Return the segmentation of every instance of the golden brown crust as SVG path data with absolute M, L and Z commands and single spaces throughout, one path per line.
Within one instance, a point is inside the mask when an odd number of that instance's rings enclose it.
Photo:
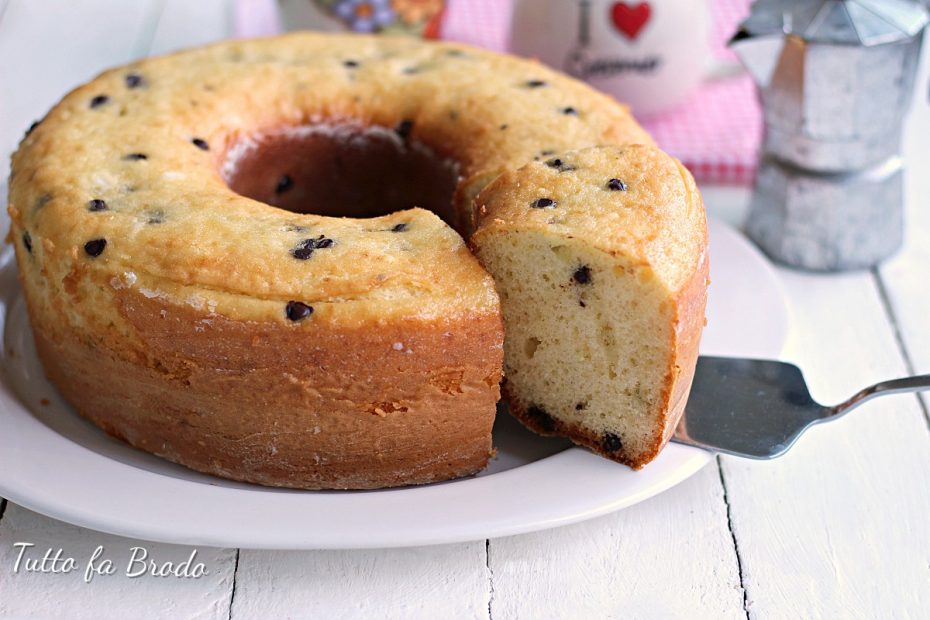
M 705 315 L 709 280 L 709 259 L 707 249 L 707 231 L 702 198 L 690 173 L 679 163 L 680 170 L 689 190 L 690 203 L 695 212 L 699 214 L 700 227 L 696 230 L 700 236 L 702 251 L 696 256 L 694 269 L 675 297 L 676 317 L 675 322 L 674 371 L 669 378 L 667 407 L 660 440 L 655 447 L 653 458 L 671 438 L 684 412 L 699 354 L 700 338 L 706 319 Z
M 268 324 L 237 322 L 121 290 L 116 299 L 117 308 L 147 344 L 146 352 L 106 351 L 38 323 L 35 327 L 37 350 L 50 377 L 64 395 L 85 416 L 109 432 L 139 448 L 203 472 L 268 485 L 302 488 L 370 488 L 423 483 L 471 474 L 483 468 L 491 453 L 490 433 L 499 392 L 502 327 L 498 315 L 477 316 L 454 324 L 413 319 L 374 329 L 308 331 L 297 335 Z

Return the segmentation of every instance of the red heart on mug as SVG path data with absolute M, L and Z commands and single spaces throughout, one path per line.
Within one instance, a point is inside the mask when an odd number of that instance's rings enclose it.
M 617 2 L 612 6 L 611 15 L 613 22 L 617 29 L 631 40 L 636 38 L 651 16 L 651 7 L 646 1 L 635 5 L 630 5 L 624 2 Z

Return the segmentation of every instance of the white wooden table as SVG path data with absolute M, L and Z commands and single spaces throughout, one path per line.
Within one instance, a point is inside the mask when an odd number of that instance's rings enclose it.
M 34 542 L 38 550 L 62 548 L 65 555 L 86 558 L 98 544 L 124 563 L 133 545 L 142 544 L 161 561 L 186 559 L 191 548 L 134 541 L 70 526 L 0 500 L 0 617 L 85 618 L 239 618 L 312 617 L 516 618 L 697 617 L 720 618 L 930 618 L 930 432 L 926 403 L 911 395 L 877 400 L 843 420 L 812 430 L 787 456 L 775 462 L 757 463 L 723 457 L 678 487 L 624 511 L 581 524 L 534 534 L 437 547 L 374 551 L 273 552 L 199 548 L 197 557 L 211 572 L 199 579 L 109 577 L 86 583 L 77 575 L 13 572 L 18 542 Z M 779 270 L 792 310 L 792 335 L 783 357 L 804 367 L 816 398 L 836 402 L 869 382 L 913 372 L 930 372 L 930 108 L 927 104 L 927 71 L 923 68 L 907 137 L 909 222 L 906 249 L 879 270 L 828 276 Z M 3 168 L 25 129 L 70 88 L 112 65 L 230 35 L 230 3 L 223 0 L 0 0 L 0 164 Z M 705 188 L 710 213 L 738 223 L 748 195 L 744 190 Z

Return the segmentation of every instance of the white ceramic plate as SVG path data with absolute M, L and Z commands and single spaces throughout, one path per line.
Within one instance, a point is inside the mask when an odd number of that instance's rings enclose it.
M 431 485 L 379 491 L 317 492 L 274 489 L 227 481 L 187 470 L 114 440 L 77 415 L 46 380 L 36 356 L 10 249 L 0 257 L 0 313 L 5 335 L 0 396 L 0 496 L 57 519 L 116 534 L 165 542 L 248 548 L 363 548 L 408 546 L 465 541 L 528 532 L 584 520 L 637 503 L 686 479 L 711 460 L 710 454 L 673 443 L 656 460 L 638 473 L 557 439 L 538 438 L 505 414 L 498 417 L 493 440 L 500 453 L 488 470 L 475 477 Z M 777 277 L 763 257 L 739 234 L 722 223 L 710 223 L 712 286 L 702 353 L 777 358 L 787 331 L 787 310 Z

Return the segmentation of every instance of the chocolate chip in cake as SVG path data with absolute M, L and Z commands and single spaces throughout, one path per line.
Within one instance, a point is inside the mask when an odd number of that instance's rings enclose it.
M 97 257 L 102 254 L 102 253 L 106 247 L 107 243 L 106 239 L 95 239 L 85 243 L 84 249 L 87 254 L 92 257 Z
M 402 70 L 402 74 L 407 75 L 414 75 L 420 73 L 421 69 L 420 68 L 415 66 L 410 66 L 412 67 L 407 67 Z
M 556 427 L 556 422 L 543 408 L 535 405 L 528 407 L 526 415 L 532 423 L 544 432 L 553 432 Z
M 32 254 L 32 242 L 31 237 L 28 231 L 24 231 L 22 235 L 22 242 L 24 246 L 28 253 Z
M 567 172 L 575 170 L 576 168 L 566 163 L 560 158 L 554 158 L 546 161 L 545 163 L 548 167 L 553 168 L 560 172 Z
M 406 231 L 408 228 L 408 224 L 406 223 L 400 223 L 395 225 L 395 226 L 391 228 L 391 232 L 397 233 Z
M 299 260 L 306 260 L 310 258 L 314 252 L 314 248 L 301 247 L 297 247 L 293 249 L 292 248 L 291 253 L 293 257 Z
M 281 194 L 287 191 L 293 187 L 293 181 L 289 175 L 283 174 L 279 179 L 276 185 L 275 190 L 275 194 Z
M 51 202 L 52 198 L 52 194 L 46 193 L 38 197 L 33 206 L 33 210 L 37 211 L 41 209 Z
M 125 83 L 128 89 L 134 89 L 139 87 L 143 85 L 144 81 L 141 75 L 132 73 L 125 76 Z
M 322 235 L 316 238 L 310 238 L 302 240 L 291 252 L 292 256 L 299 260 L 306 260 L 310 258 L 315 250 L 331 248 L 334 244 L 333 240 Z
M 505 130 L 509 128 L 509 125 L 505 123 L 506 124 L 502 124 L 499 126 L 499 130 Z
M 102 199 L 93 199 L 88 202 L 87 207 L 88 211 L 95 212 L 105 211 L 108 210 L 108 206 L 106 202 Z
M 532 89 L 539 88 L 547 86 L 547 82 L 543 80 L 539 79 L 532 79 L 525 82 L 525 87 Z
M 310 316 L 314 311 L 312 307 L 299 301 L 289 301 L 286 306 L 286 315 L 289 320 L 295 322 L 300 321 Z
M 602 446 L 605 451 L 613 453 L 619 451 L 622 447 L 622 442 L 620 437 L 614 433 L 606 432 L 603 437 L 602 442 Z
M 404 119 L 395 127 L 395 131 L 400 138 L 404 140 L 408 139 L 412 131 L 413 127 L 413 121 Z
M 97 108 L 108 103 L 109 99 L 108 95 L 97 95 L 91 99 L 90 106 L 91 109 Z
M 166 219 L 165 212 L 161 209 L 153 209 L 148 211 L 147 211 L 145 215 L 147 224 L 159 224 L 163 223 Z
M 343 66 L 347 68 L 358 68 L 359 66 L 359 62 L 355 60 L 350 59 L 348 60 L 343 61 Z
M 26 131 L 24 137 L 28 137 L 39 125 L 40 121 L 37 120 L 32 123 Z
M 208 151 L 210 147 L 207 141 L 201 138 L 193 138 L 191 142 L 198 148 L 204 151 Z
M 587 406 L 588 405 L 584 402 L 580 402 L 575 405 L 575 409 L 576 411 L 580 411 L 584 410 Z
M 579 113 L 576 108 L 569 106 L 561 109 L 561 113 L 564 115 L 578 116 L 580 114 Z
M 573 281 L 579 284 L 589 284 L 591 281 L 591 269 L 586 265 L 577 268 L 571 277 Z
M 557 203 L 553 199 L 544 197 L 545 198 L 540 198 L 531 203 L 531 208 L 554 208 Z
M 615 178 L 611 178 L 606 185 L 609 190 L 614 191 L 627 191 L 627 186 L 622 180 Z
M 126 161 L 138 161 L 147 160 L 148 156 L 143 153 L 132 153 L 125 155 L 122 159 Z

